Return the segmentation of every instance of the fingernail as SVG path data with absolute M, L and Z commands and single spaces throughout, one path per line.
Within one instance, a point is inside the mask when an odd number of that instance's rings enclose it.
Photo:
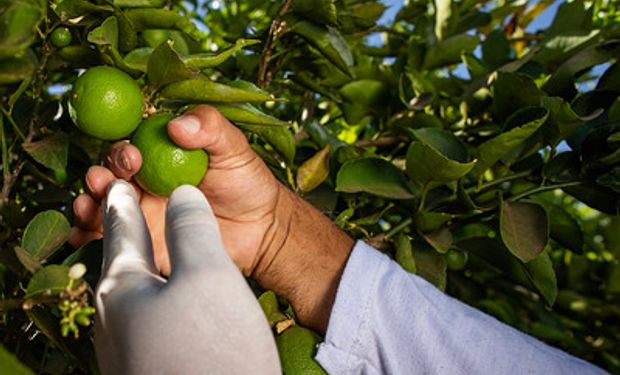
M 121 152 L 117 160 L 119 166 L 122 168 L 127 171 L 131 171 L 131 164 L 128 158 L 125 154 Z
M 191 134 L 196 134 L 200 130 L 201 126 L 200 120 L 196 116 L 190 115 L 184 115 L 180 117 L 173 120 L 174 123 L 179 124 L 183 128 L 186 133 Z

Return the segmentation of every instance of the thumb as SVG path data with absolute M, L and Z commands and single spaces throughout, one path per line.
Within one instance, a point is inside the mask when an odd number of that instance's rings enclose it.
M 195 272 L 212 272 L 213 270 L 238 272 L 237 268 L 229 257 L 222 242 L 218 223 L 203 193 L 193 186 L 185 185 L 175 189 L 169 200 L 166 215 L 166 239 L 169 251 L 171 264 L 171 281 Z
M 217 109 L 207 105 L 200 105 L 187 112 L 182 116 L 170 121 L 167 128 L 170 138 L 177 144 L 182 147 L 190 149 L 195 149 L 204 148 L 209 154 L 211 164 L 237 157 L 242 158 L 247 157 L 251 157 L 250 148 L 246 138 L 240 130 L 223 117 Z
M 109 277 L 118 277 L 132 275 L 151 277 L 158 274 L 154 264 L 150 235 L 134 189 L 131 184 L 122 180 L 116 180 L 111 183 L 105 200 L 103 204 L 104 248 L 103 255 L 102 280 Z

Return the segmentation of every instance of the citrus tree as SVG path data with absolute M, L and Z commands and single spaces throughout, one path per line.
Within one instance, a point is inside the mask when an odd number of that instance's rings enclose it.
M 191 1 L 159 0 L 0 0 L 0 132 L 2 183 L 0 197 L 0 373 L 98 373 L 92 346 L 92 293 L 99 275 L 102 244 L 97 240 L 77 250 L 66 244 L 72 221 L 72 200 L 86 189 L 83 177 L 89 165 L 102 163 L 111 139 L 127 137 L 133 128 L 108 137 L 88 130 L 88 118 L 101 118 L 99 101 L 76 81 L 82 72 L 103 67 L 129 78 L 122 93 L 138 88 L 142 99 L 140 117 L 170 118 L 197 104 L 208 102 L 244 131 L 253 148 L 282 182 L 326 213 L 342 229 L 393 257 L 404 269 L 422 276 L 440 289 L 518 329 L 614 372 L 620 372 L 620 138 L 620 7 L 612 0 L 575 0 L 561 3 L 549 27 L 540 31 L 529 27 L 554 0 L 410 0 L 389 24 L 377 22 L 387 7 L 378 0 Z M 253 286 L 277 338 L 285 374 L 323 372 L 311 357 L 321 337 L 295 324 L 294 310 L 273 293 Z

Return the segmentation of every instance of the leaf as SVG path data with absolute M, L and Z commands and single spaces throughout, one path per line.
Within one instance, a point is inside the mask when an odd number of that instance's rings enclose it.
M 31 253 L 20 247 L 16 246 L 14 249 L 16 255 L 20 262 L 24 267 L 27 270 L 31 273 L 35 273 L 37 271 L 42 268 L 42 266 L 38 259 L 35 258 Z
M 118 19 L 114 16 L 112 16 L 105 19 L 103 23 L 98 27 L 88 33 L 87 38 L 88 41 L 94 44 L 101 45 L 109 45 L 118 50 L 119 36 Z
M 423 278 L 441 290 L 444 291 L 446 287 L 446 281 L 447 264 L 444 256 L 431 248 L 428 245 L 416 242 L 414 245 L 413 250 L 416 268 L 416 274 Z
M 164 6 L 166 0 L 111 0 L 114 5 L 121 8 L 130 8 L 128 7 L 135 8 L 160 8 Z
M 339 91 L 344 100 L 342 107 L 347 123 L 352 124 L 357 124 L 361 122 L 364 117 L 375 113 L 380 109 L 385 107 L 387 94 L 387 88 L 384 83 L 376 80 L 365 79 L 351 82 L 341 87 Z
M 68 238 L 70 231 L 70 224 L 63 214 L 57 211 L 49 210 L 37 214 L 28 224 L 24 232 L 21 243 L 21 247 L 30 253 L 38 260 L 44 260 L 52 254 L 65 243 Z
M 112 6 L 101 6 L 93 4 L 91 2 L 84 0 L 64 0 L 53 9 L 54 11 L 63 22 L 71 19 L 87 15 L 91 13 L 104 12 L 112 12 L 113 10 Z
M 456 18 L 458 18 L 458 12 L 453 12 L 453 4 L 452 0 L 434 0 L 435 6 L 435 34 L 439 43 L 447 36 L 449 29 L 452 24 L 456 24 Z
M 561 140 L 570 136 L 578 126 L 583 123 L 583 119 L 574 112 L 569 103 L 558 97 L 543 97 L 541 101 L 541 106 L 545 108 L 549 111 L 549 117 L 544 127 L 545 137 L 550 144 L 556 146 Z
M 26 299 L 31 298 L 43 294 L 56 295 L 61 292 L 64 291 L 69 281 L 69 268 L 61 265 L 49 265 L 36 272 L 29 281 L 26 293 Z
M 582 230 L 578 223 L 562 206 L 540 199 L 535 199 L 535 201 L 544 207 L 547 213 L 547 217 L 552 219 L 549 221 L 550 237 L 561 245 L 569 249 L 577 254 L 582 254 L 584 242 Z
M 338 68 L 348 75 L 350 75 L 349 69 L 354 63 L 352 54 L 347 43 L 337 29 L 330 26 L 321 26 L 308 21 L 303 20 L 295 22 L 294 18 L 286 22 L 290 24 L 290 31 L 299 35 L 314 47 Z
M 82 277 L 94 290 L 99 280 L 102 266 L 103 244 L 103 240 L 95 240 L 81 247 L 66 258 L 62 263 L 62 265 L 69 267 L 77 263 L 81 263 L 85 265 L 87 269 L 87 273 Z
M 67 164 L 69 145 L 69 139 L 65 133 L 61 132 L 58 132 L 49 136 L 42 140 L 35 142 L 24 143 L 22 146 L 25 151 L 36 161 L 46 167 L 53 170 L 58 169 L 65 168 Z
M 608 188 L 615 191 L 615 192 L 620 193 L 620 166 L 616 166 L 608 172 L 597 177 L 596 182 L 600 185 Z
M 238 123 L 238 125 L 249 131 L 256 133 L 260 137 L 268 143 L 281 155 L 288 166 L 292 166 L 295 153 L 295 140 L 291 132 L 288 128 L 284 127 L 267 126 L 259 125 Z
M 425 55 L 423 65 L 424 69 L 433 69 L 453 64 L 458 64 L 461 60 L 461 55 L 464 53 L 471 54 L 478 45 L 479 41 L 477 37 L 466 34 L 457 34 L 446 39 L 437 45 L 429 48 Z
M 292 11 L 299 16 L 316 23 L 326 25 L 337 26 L 337 17 L 335 1 L 333 0 L 297 0 L 293 2 Z
M 455 216 L 447 213 L 439 212 L 420 211 L 415 214 L 414 219 L 414 224 L 416 229 L 424 233 L 432 232 L 440 228 L 444 224 L 453 218 Z
M 329 175 L 329 155 L 332 147 L 328 144 L 320 150 L 314 155 L 300 166 L 297 172 L 296 181 L 298 189 L 305 193 L 310 192 L 321 184 Z
M 141 48 L 135 49 L 125 55 L 123 59 L 126 65 L 132 69 L 134 69 L 146 73 L 148 69 L 148 61 L 154 50 L 153 48 L 149 47 L 143 47 Z
M 557 281 L 555 272 L 551 261 L 547 253 L 543 252 L 532 260 L 524 264 L 525 272 L 530 280 L 531 282 L 542 295 L 548 304 L 548 305 L 552 306 L 554 303 L 558 293 Z
M 176 51 L 172 48 L 170 40 L 155 49 L 148 60 L 147 71 L 148 80 L 150 85 L 157 88 L 176 82 L 183 82 L 197 74 L 185 65 Z
M 125 52 L 130 51 L 134 49 L 138 46 L 138 37 L 137 32 L 134 27 L 131 21 L 127 17 L 124 12 L 120 11 L 117 7 L 114 11 L 118 21 L 119 47 L 120 51 Z
M 548 38 L 567 32 L 579 30 L 588 30 L 592 29 L 592 16 L 591 12 L 587 10 L 583 0 L 575 0 L 565 3 L 561 3 L 558 9 L 555 17 L 552 23 L 546 31 L 545 37 Z
M 494 111 L 500 120 L 505 120 L 518 110 L 525 107 L 539 106 L 544 93 L 539 89 L 531 78 L 525 75 L 517 73 L 507 73 L 499 72 L 492 86 Z
M 402 268 L 408 272 L 412 273 L 416 273 L 416 267 L 415 260 L 413 254 L 413 250 L 410 239 L 403 233 L 399 233 L 394 239 L 395 251 L 395 260 Z
M 304 130 L 309 134 L 313 141 L 317 143 L 320 147 L 324 147 L 328 143 L 332 148 L 334 150 L 347 145 L 346 143 L 337 138 L 332 134 L 315 119 L 311 119 L 304 124 Z
M 443 254 L 447 252 L 452 246 L 453 242 L 453 237 L 450 231 L 446 228 L 442 228 L 435 231 L 425 234 L 423 234 L 423 238 L 438 252 Z
M 26 80 L 29 82 L 35 70 L 35 65 L 29 56 L 18 58 L 11 58 L 0 60 L 0 84 L 10 84 Z
M 149 29 L 171 29 L 180 31 L 185 33 L 195 40 L 199 40 L 201 35 L 196 25 L 190 21 L 190 18 L 169 10 L 163 9 L 147 8 L 149 9 L 130 9 L 123 12 L 132 24 L 135 30 L 139 32 Z
M 199 77 L 197 78 L 173 83 L 165 87 L 161 92 L 161 96 L 166 99 L 175 100 L 181 100 L 191 102 L 219 103 L 266 102 L 274 99 L 269 95 L 238 88 L 211 81 L 205 77 Z
M 8 351 L 0 344 L 0 373 L 4 374 L 19 375 L 34 375 L 35 373 L 29 368 L 19 361 L 15 355 Z
M 21 58 L 24 52 L 35 40 L 35 29 L 44 17 L 45 11 L 40 5 L 26 1 L 13 1 L 3 4 L 0 15 L 0 60 L 8 58 Z
M 217 108 L 220 113 L 229 120 L 233 122 L 254 125 L 282 127 L 289 127 L 290 123 L 278 119 L 263 112 L 252 105 L 247 103 L 245 104 L 213 104 L 213 107 Z
M 603 186 L 592 183 L 581 183 L 583 184 L 563 188 L 563 191 L 576 198 L 586 205 L 609 215 L 620 215 L 620 195 L 615 191 Z
M 528 262 L 535 258 L 543 251 L 547 244 L 549 233 L 549 226 L 545 210 L 539 205 L 535 203 L 525 202 L 503 202 L 501 206 L 500 215 L 500 231 L 502 240 L 510 252 L 523 262 Z
M 515 113 L 512 118 L 508 119 L 507 124 L 510 124 L 510 129 L 485 142 L 478 147 L 478 159 L 476 164 L 471 171 L 471 175 L 475 177 L 479 176 L 492 166 L 506 154 L 511 150 L 518 146 L 534 133 L 547 119 L 549 115 L 549 111 L 540 107 L 527 107 Z
M 223 63 L 231 57 L 238 51 L 246 47 L 260 43 L 260 40 L 246 39 L 238 39 L 234 45 L 216 54 L 211 54 L 205 53 L 189 55 L 182 58 L 186 66 L 190 68 L 203 69 L 215 67 Z
M 600 90 L 611 90 L 615 91 L 620 92 L 620 62 L 616 62 L 609 67 L 603 74 L 600 78 L 595 89 Z
M 404 173 L 391 163 L 383 159 L 377 158 L 366 158 L 364 159 L 353 160 L 344 164 L 338 172 L 336 182 L 336 191 L 352 193 L 360 192 L 364 192 L 393 199 L 411 199 L 414 197 L 405 183 Z
M 503 31 L 497 30 L 493 30 L 487 37 L 482 44 L 482 60 L 492 69 L 498 68 L 511 60 L 512 54 L 511 45 Z
M 457 179 L 465 175 L 473 168 L 476 162 L 466 162 L 468 157 L 467 152 L 462 143 L 451 133 L 442 129 L 428 128 L 411 131 L 418 140 L 411 143 L 407 152 L 407 173 L 412 180 L 424 185 L 430 182 L 446 183 Z

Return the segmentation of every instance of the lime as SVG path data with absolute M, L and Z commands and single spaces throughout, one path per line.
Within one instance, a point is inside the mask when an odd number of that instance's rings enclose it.
M 52 33 L 50 38 L 51 42 L 54 46 L 58 48 L 62 48 L 67 46 L 71 43 L 72 39 L 72 35 L 68 28 L 64 27 L 60 27 L 55 29 Z
M 323 369 L 313 358 L 316 351 L 316 346 L 321 340 L 320 336 L 308 329 L 298 326 L 294 326 L 287 329 L 278 336 L 276 338 L 282 369 L 285 375 L 293 375 L 302 374 L 306 375 L 321 374 L 327 374 Z
M 116 140 L 126 137 L 132 133 L 141 121 L 144 106 L 143 97 L 138 84 L 127 74 L 115 68 L 104 66 L 99 66 L 90 69 L 77 79 L 70 97 L 68 109 L 71 117 L 76 125 L 84 132 L 92 136 L 105 140 Z
M 173 40 L 173 47 L 179 54 L 184 55 L 189 54 L 189 46 L 182 33 L 175 30 L 155 29 L 147 29 L 142 32 L 142 37 L 148 46 L 154 48 L 158 47 L 162 43 L 169 39 Z
M 189 150 L 181 148 L 172 142 L 168 136 L 166 127 L 168 122 L 175 117 L 170 114 L 156 114 L 141 123 L 132 138 L 132 142 L 140 151 L 143 159 L 142 166 L 135 178 L 139 185 L 150 193 L 162 196 L 169 196 L 176 187 L 184 184 L 197 185 L 203 178 L 208 168 L 208 154 L 203 150 Z
M 463 269 L 466 265 L 468 261 L 468 256 L 467 252 L 451 249 L 446 253 L 446 260 L 448 269 L 454 271 L 458 271 Z

